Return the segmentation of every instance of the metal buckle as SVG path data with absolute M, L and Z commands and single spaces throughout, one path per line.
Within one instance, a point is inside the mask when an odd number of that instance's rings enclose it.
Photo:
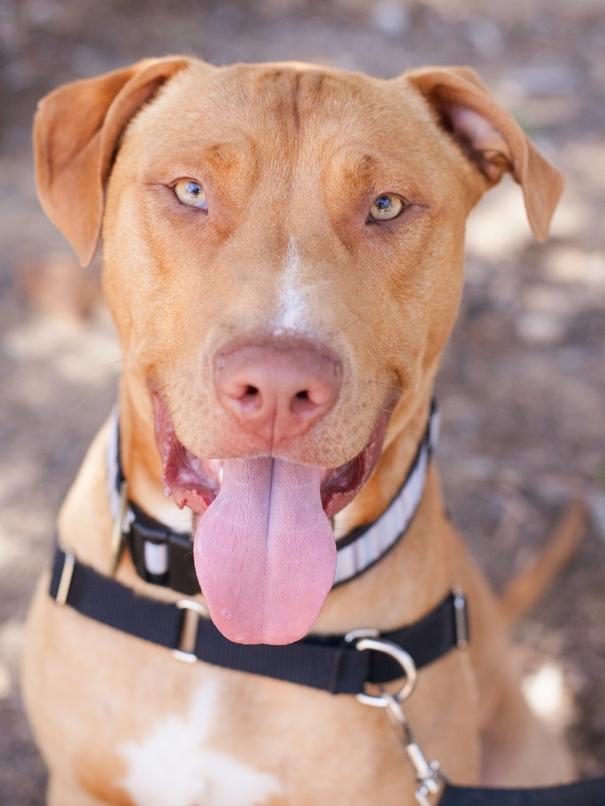
M 454 616 L 455 622 L 456 644 L 457 648 L 462 648 L 467 646 L 469 641 L 469 634 L 468 611 L 466 596 L 462 590 L 456 588 L 452 590 L 453 596 Z
M 63 565 L 55 599 L 56 603 L 62 606 L 66 604 L 73 575 L 75 560 L 74 555 L 70 552 L 65 552 Z
M 374 651 L 381 652 L 389 656 L 401 666 L 402 674 L 405 678 L 403 685 L 395 693 L 390 693 L 385 690 L 380 694 L 375 695 L 362 692 L 356 695 L 357 700 L 363 704 L 375 707 L 390 708 L 393 700 L 399 705 L 404 702 L 411 694 L 415 686 L 417 678 L 417 672 L 415 664 L 411 656 L 399 646 L 393 642 L 375 637 L 380 634 L 374 630 L 362 630 L 353 630 L 344 637 L 348 643 L 353 643 L 358 651 Z
M 192 663 L 196 663 L 198 659 L 195 653 L 195 649 L 199 623 L 200 619 L 208 616 L 208 612 L 204 605 L 200 602 L 189 599 L 182 599 L 176 602 L 177 608 L 184 611 L 180 634 L 179 638 L 178 647 L 172 651 L 172 655 L 181 662 Z
M 119 511 L 114 521 L 112 531 L 110 545 L 110 576 L 114 576 L 121 556 L 124 540 L 123 527 L 124 519 L 128 505 L 128 483 L 124 479 L 120 487 Z

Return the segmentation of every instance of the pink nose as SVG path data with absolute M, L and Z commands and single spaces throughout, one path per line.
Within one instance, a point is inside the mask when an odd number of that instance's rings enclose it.
M 283 342 L 275 339 L 264 343 L 249 344 L 217 355 L 215 366 L 215 382 L 217 395 L 223 407 L 233 414 L 245 430 L 261 438 L 270 448 L 290 438 L 302 435 L 315 423 L 328 413 L 338 397 L 341 383 L 341 365 L 337 360 L 318 351 L 316 347 L 307 342 Z

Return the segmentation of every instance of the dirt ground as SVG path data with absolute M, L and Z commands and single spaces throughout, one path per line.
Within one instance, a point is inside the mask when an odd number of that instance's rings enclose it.
M 61 82 L 100 72 L 144 56 L 186 51 L 219 63 L 241 60 L 305 59 L 387 76 L 426 63 L 472 64 L 567 177 L 567 190 L 548 243 L 539 246 L 531 241 L 518 188 L 509 180 L 486 198 L 471 219 L 468 234 L 468 276 L 462 312 L 437 388 L 444 420 L 438 457 L 450 510 L 496 587 L 531 560 L 568 499 L 580 490 L 590 501 L 593 517 L 589 533 L 576 558 L 541 604 L 516 630 L 528 697 L 557 730 L 566 731 L 582 774 L 605 774 L 605 543 L 605 228 L 605 0 L 510 0 L 500 4 L 469 0 L 313 2 L 309 0 L 126 2 L 115 0 L 0 0 L 0 404 L 0 803 L 15 806 L 42 805 L 45 775 L 25 721 L 19 693 L 18 668 L 26 609 L 36 577 L 49 559 L 55 513 L 88 443 L 113 403 L 119 358 L 107 314 L 97 305 L 94 273 L 83 274 L 36 204 L 32 175 L 29 126 L 37 98 Z M 77 296 L 86 299 L 80 318 L 69 300 L 73 283 L 84 283 Z

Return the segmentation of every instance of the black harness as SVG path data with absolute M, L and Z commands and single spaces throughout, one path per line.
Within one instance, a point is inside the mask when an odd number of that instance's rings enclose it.
M 199 662 L 321 689 L 335 695 L 348 694 L 372 700 L 367 690 L 405 679 L 402 694 L 413 673 L 458 648 L 465 647 L 469 639 L 468 609 L 464 594 L 454 590 L 417 622 L 382 634 L 372 629 L 354 630 L 347 634 L 312 635 L 287 646 L 243 645 L 230 642 L 214 626 L 200 600 L 185 597 L 171 603 L 140 595 L 111 577 L 94 570 L 57 545 L 52 566 L 49 594 L 60 605 L 67 605 L 87 617 L 128 634 L 166 648 L 179 660 L 191 663 Z M 126 498 L 118 448 L 114 483 L 121 492 L 129 516 L 125 525 L 122 511 L 117 529 L 118 543 L 117 560 L 126 543 L 137 571 L 147 582 L 162 585 L 189 596 L 200 592 L 193 571 L 191 536 L 173 531 L 153 519 Z M 440 789 L 436 801 L 420 777 L 416 797 L 418 804 L 446 806 L 605 806 L 605 778 L 562 786 L 533 789 L 496 789 L 453 786 L 439 773 Z M 416 509 L 401 493 L 421 461 L 429 462 L 436 434 L 431 435 L 431 423 L 435 423 L 435 409 L 433 404 L 429 424 L 405 483 L 393 502 L 402 500 L 410 511 L 406 528 Z M 167 571 L 153 575 L 145 563 L 145 541 L 166 547 Z M 370 529 L 372 525 L 351 532 L 347 545 L 352 545 Z M 378 560 L 391 548 L 391 544 L 379 554 Z M 421 754 L 420 749 L 410 737 L 411 745 Z M 393 544 L 406 532 L 404 527 Z
M 175 603 L 169 603 L 136 594 L 133 590 L 85 565 L 56 547 L 49 591 L 52 598 L 101 623 L 172 650 L 181 660 L 200 661 L 226 668 L 269 677 L 324 690 L 334 694 L 362 694 L 367 684 L 386 684 L 402 677 L 402 668 L 392 657 L 377 651 L 359 651 L 356 647 L 359 635 L 311 635 L 298 642 L 284 646 L 236 644 L 226 639 L 206 616 L 201 605 L 193 600 L 183 599 Z M 427 665 L 468 641 L 468 627 L 465 598 L 460 594 L 452 593 L 415 624 L 389 632 L 363 631 L 379 639 L 396 645 L 412 656 L 417 669 Z

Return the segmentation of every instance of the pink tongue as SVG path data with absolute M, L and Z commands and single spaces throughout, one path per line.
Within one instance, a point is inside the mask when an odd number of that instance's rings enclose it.
M 335 541 L 329 521 L 323 510 L 320 494 L 320 469 L 269 458 L 224 460 L 220 493 L 201 518 L 195 535 L 194 550 L 196 572 L 214 623 L 227 638 L 240 643 L 288 644 L 303 637 L 313 625 L 334 580 L 336 557 Z

